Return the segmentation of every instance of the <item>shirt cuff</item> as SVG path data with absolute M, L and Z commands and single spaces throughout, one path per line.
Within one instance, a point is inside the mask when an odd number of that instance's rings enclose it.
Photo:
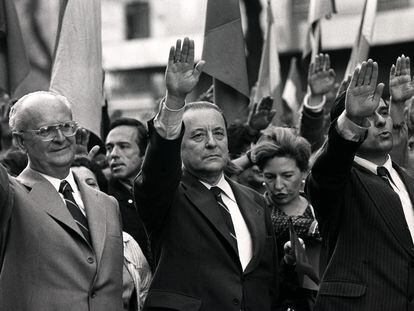
M 343 138 L 350 141 L 359 142 L 363 140 L 368 129 L 368 127 L 362 127 L 356 124 L 348 118 L 346 116 L 344 111 L 338 118 L 336 126 L 339 133 Z
M 309 101 L 311 94 L 307 93 L 304 98 L 303 100 L 303 104 L 305 108 L 313 112 L 317 113 L 322 111 L 326 102 L 326 96 L 324 95 L 323 94 L 321 103 L 316 106 L 311 106 L 309 105 Z
M 176 139 L 180 136 L 182 125 L 182 120 L 184 112 L 184 107 L 180 109 L 176 110 L 171 109 L 167 107 L 165 100 L 167 99 L 163 98 L 160 104 L 160 109 L 158 113 L 154 119 L 154 126 L 158 134 L 165 139 L 172 140 Z

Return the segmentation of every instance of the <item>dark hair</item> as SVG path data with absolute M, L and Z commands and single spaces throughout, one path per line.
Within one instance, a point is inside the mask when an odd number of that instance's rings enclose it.
M 130 126 L 135 128 L 137 133 L 137 139 L 136 141 L 141 153 L 140 156 L 144 155 L 147 147 L 148 141 L 148 132 L 146 128 L 143 123 L 136 119 L 123 117 L 121 118 L 115 119 L 111 124 L 109 130 L 111 130 L 117 127 L 122 126 Z
M 253 161 L 256 162 L 260 169 L 262 170 L 268 160 L 272 159 L 275 157 L 288 157 L 294 159 L 301 172 L 306 172 L 309 168 L 309 160 L 311 153 L 311 146 L 306 139 L 294 133 L 292 129 L 288 128 L 270 126 L 262 132 L 263 134 L 255 148 L 257 151 L 253 154 L 252 152 Z
M 94 162 L 83 156 L 76 156 L 74 160 L 71 165 L 71 167 L 85 167 L 92 171 L 96 177 L 98 184 L 99 187 L 102 192 L 107 193 L 108 189 L 108 182 L 99 165 Z
M 203 110 L 208 109 L 215 110 L 220 113 L 224 120 L 225 126 L 227 129 L 227 121 L 225 117 L 223 112 L 220 107 L 213 103 L 205 101 L 199 101 L 197 102 L 192 102 L 185 105 L 184 110 L 185 112 L 191 110 Z

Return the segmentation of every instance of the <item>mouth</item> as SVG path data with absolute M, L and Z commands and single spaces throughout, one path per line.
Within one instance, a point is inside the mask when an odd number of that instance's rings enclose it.
M 63 146 L 65 147 L 57 148 L 53 149 L 52 152 L 60 152 L 68 149 L 70 147 L 68 146 Z
M 381 132 L 378 136 L 383 139 L 386 139 L 391 138 L 391 132 L 387 131 L 383 131 L 385 132 Z
M 208 159 L 215 159 L 220 158 L 221 160 L 221 155 L 216 154 L 210 155 L 209 155 L 203 158 Z
M 120 169 L 125 165 L 121 163 L 115 163 L 110 165 L 111 170 L 114 170 L 115 171 Z

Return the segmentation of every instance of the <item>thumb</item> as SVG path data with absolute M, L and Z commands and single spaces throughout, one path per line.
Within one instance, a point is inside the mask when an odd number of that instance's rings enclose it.
M 205 64 L 205 61 L 204 60 L 200 60 L 196 65 L 194 69 L 193 74 L 194 78 L 199 79 L 200 76 L 202 72 L 203 68 Z
M 98 153 L 100 148 L 98 145 L 94 145 L 96 146 L 93 146 L 89 152 L 87 158 L 88 156 L 88 159 L 92 161 Z

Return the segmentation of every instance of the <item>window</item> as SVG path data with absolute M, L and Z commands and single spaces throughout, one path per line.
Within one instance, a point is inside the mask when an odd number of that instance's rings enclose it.
M 126 8 L 126 35 L 127 39 L 145 38 L 149 37 L 150 33 L 149 12 L 149 3 L 145 1 L 138 1 L 132 2 L 127 3 Z

